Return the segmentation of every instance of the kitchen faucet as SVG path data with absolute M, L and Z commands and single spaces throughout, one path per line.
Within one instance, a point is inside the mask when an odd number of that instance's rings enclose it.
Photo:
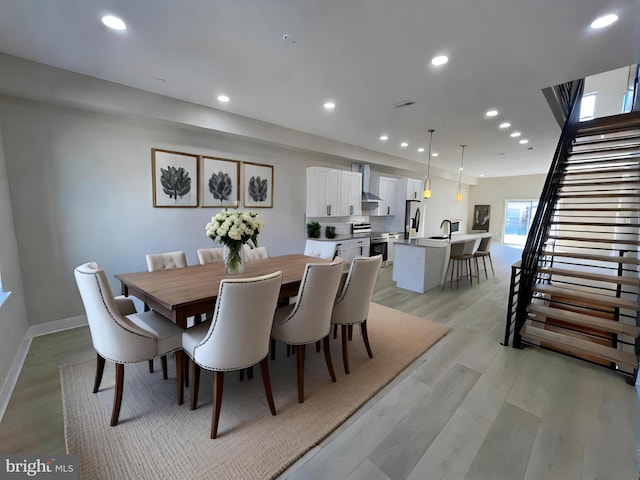
M 448 236 L 449 242 L 451 239 L 451 221 L 447 219 L 443 220 L 440 226 L 441 229 L 445 223 L 448 223 L 449 225 L 448 232 Z

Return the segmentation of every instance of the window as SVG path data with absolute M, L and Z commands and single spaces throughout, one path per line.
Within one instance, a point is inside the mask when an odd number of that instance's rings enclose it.
M 537 209 L 538 204 L 538 200 L 507 200 L 506 202 L 503 241 L 504 244 L 520 245 L 524 246 L 529 230 Z
M 5 292 L 2 287 L 2 280 L 0 276 L 0 307 L 9 296 L 11 292 Z
M 580 121 L 590 120 L 594 118 L 597 92 L 593 92 L 588 94 L 583 95 L 581 100 L 580 113 Z

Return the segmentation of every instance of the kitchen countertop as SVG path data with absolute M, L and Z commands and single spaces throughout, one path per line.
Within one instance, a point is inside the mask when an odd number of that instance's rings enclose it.
M 403 234 L 402 232 L 372 232 L 370 233 L 359 233 L 351 234 L 353 233 L 343 234 L 336 234 L 336 238 L 328 238 L 324 237 L 316 238 L 312 238 L 306 237 L 310 240 L 327 241 L 341 241 L 355 239 L 376 237 L 383 234 L 394 235 L 400 235 L 400 238 L 402 238 Z
M 398 245 L 402 245 L 420 247 L 445 247 L 451 244 L 464 242 L 470 240 L 477 240 L 488 236 L 492 236 L 492 234 L 487 232 L 488 233 L 460 234 L 453 234 L 451 240 L 445 239 L 438 239 L 426 237 L 420 237 L 412 238 L 408 240 L 400 239 L 395 242 Z

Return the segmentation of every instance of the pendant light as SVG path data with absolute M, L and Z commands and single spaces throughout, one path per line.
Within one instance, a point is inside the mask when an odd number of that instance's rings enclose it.
M 424 182 L 423 193 L 424 198 L 426 199 L 430 198 L 432 193 L 431 190 L 430 167 L 431 159 L 432 154 L 431 153 L 432 137 L 435 130 L 433 129 L 429 129 L 428 132 L 430 134 L 428 154 L 428 165 L 427 176 Z
M 458 203 L 462 200 L 461 186 L 462 188 L 461 181 L 462 173 L 463 169 L 464 151 L 466 145 L 461 145 L 462 151 L 461 161 L 459 175 L 459 181 L 455 198 Z

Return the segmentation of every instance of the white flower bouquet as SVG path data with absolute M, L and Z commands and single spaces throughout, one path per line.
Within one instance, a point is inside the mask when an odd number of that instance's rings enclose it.
M 212 217 L 210 222 L 206 226 L 206 235 L 214 241 L 218 241 L 226 247 L 225 260 L 229 273 L 239 273 L 243 270 L 242 262 L 243 264 L 242 252 L 244 244 L 249 244 L 254 248 L 258 246 L 258 236 L 264 226 L 264 224 L 259 214 L 251 212 L 247 213 L 244 212 L 223 210 Z

